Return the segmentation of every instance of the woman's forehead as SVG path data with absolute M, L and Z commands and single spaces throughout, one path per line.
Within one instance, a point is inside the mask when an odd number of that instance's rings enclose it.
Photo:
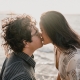
M 42 24 L 40 24 L 40 29 L 44 29 Z

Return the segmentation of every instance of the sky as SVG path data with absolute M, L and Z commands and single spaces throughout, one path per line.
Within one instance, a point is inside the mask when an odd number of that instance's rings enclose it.
M 43 12 L 50 10 L 55 10 L 60 12 L 64 14 L 80 14 L 80 0 L 0 0 L 0 11 L 12 11 L 18 13 L 26 13 L 31 15 L 35 17 L 36 17 L 40 16 Z

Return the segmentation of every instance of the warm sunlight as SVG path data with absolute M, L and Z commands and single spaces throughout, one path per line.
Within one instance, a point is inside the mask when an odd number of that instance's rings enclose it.
M 15 0 L 17 1 L 11 0 L 0 0 L 0 12 L 7 13 L 13 12 L 16 13 L 21 13 L 19 14 L 23 13 L 21 14 L 25 13 L 29 14 L 36 18 L 37 21 L 39 21 L 39 18 L 42 12 L 43 13 L 45 11 L 51 10 L 55 10 L 59 11 L 64 14 L 79 14 L 80 12 L 78 9 L 80 6 L 79 4 L 80 2 L 79 0 L 69 0 L 71 1 L 67 0 Z
M 71 14 L 75 14 L 80 13 L 80 11 L 78 10 L 80 6 L 79 4 L 80 2 L 79 0 L 15 0 L 17 1 L 11 0 L 0 0 L 0 11 L 13 11 L 17 13 L 28 13 L 37 17 L 38 16 L 43 12 L 49 10 L 56 10 L 61 12 L 65 14 L 69 14 L 67 13 Z
M 12 13 L 10 12 L 16 13 L 20 13 L 21 14 L 26 13 L 31 15 L 36 18 L 37 21 L 39 21 L 39 18 L 42 12 L 43 13 L 45 11 L 51 10 L 55 10 L 59 11 L 64 14 L 79 14 L 80 12 L 80 10 L 78 10 L 80 6 L 79 4 L 80 2 L 79 0 L 15 0 L 17 1 L 11 0 L 0 0 L 0 13 L 1 11 L 3 15 L 4 12 L 5 14 L 8 13 Z
M 64 78 L 63 80 L 69 80 L 77 79 L 80 80 L 80 55 L 77 53 L 80 53 L 80 39 L 77 38 L 79 38 L 75 32 L 79 33 L 78 35 L 80 35 L 80 10 L 79 11 L 80 5 L 80 0 L 0 0 L 0 80 L 6 78 L 5 80 L 12 80 L 13 78 L 21 80 L 26 77 L 29 79 L 29 78 L 26 72 L 30 72 L 31 77 L 35 77 L 33 76 L 35 75 L 36 80 L 61 80 L 63 79 L 59 79 L 59 76 L 61 77 L 60 78 Z M 27 20 L 30 20 L 26 18 L 16 19 L 12 19 L 19 14 L 25 14 L 25 13 L 30 15 L 36 19 L 37 23 L 36 27 L 40 30 L 40 28 L 42 28 L 41 33 L 43 33 L 39 35 L 38 30 L 37 31 L 35 27 L 32 27 L 35 29 L 30 29 L 33 24 Z M 42 26 L 39 25 L 39 20 L 42 13 L 46 11 L 50 11 L 51 10 L 57 11 L 63 14 L 67 21 L 67 23 L 65 20 L 62 16 L 56 13 L 58 15 L 56 16 L 54 12 L 49 14 L 53 14 L 52 15 L 48 15 L 48 17 L 43 17 L 41 21 Z M 34 49 L 38 49 L 33 53 L 35 62 L 27 55 L 27 56 L 25 55 L 31 53 L 30 55 L 32 54 L 31 51 L 32 53 Z M 31 36 L 34 31 L 35 30 L 36 31 L 35 35 L 33 34 L 35 36 Z M 33 67 L 35 68 L 35 73 L 32 73 Z M 26 39 L 30 40 L 31 37 L 31 43 L 30 41 L 26 42 L 25 38 Z M 42 47 L 40 48 L 38 45 L 42 46 L 41 42 L 44 43 Z M 26 50 L 26 53 L 23 57 L 21 53 L 25 53 Z M 7 46 L 2 46 L 3 43 L 6 42 L 5 45 Z M 73 30 L 72 32 L 69 27 L 69 25 Z M 5 25 L 5 23 L 9 23 L 9 25 Z M 16 50 L 18 50 L 19 54 L 15 53 L 17 52 Z M 25 65 L 27 65 L 29 64 L 29 68 Z M 2 21 L 4 22 L 2 27 Z M 48 44 L 50 42 L 53 44 Z M 25 43 L 24 46 L 22 46 L 23 44 L 24 43 Z M 10 52 L 8 52 L 8 50 L 12 51 Z M 59 72 L 60 74 L 58 77 L 58 74 Z M 7 63 L 10 62 L 11 62 L 11 64 Z M 74 79 L 69 79 L 69 78 L 73 78 Z M 14 47 L 15 49 L 14 51 L 13 49 Z M 41 37 L 42 39 L 38 38 Z M 31 65 L 32 62 L 32 67 L 30 65 Z M 6 20 L 3 19 L 7 18 L 6 19 Z M 11 49 L 9 49 L 9 48 L 13 48 Z M 22 57 L 21 58 L 21 59 L 18 58 Z M 10 23 L 8 22 L 11 21 Z M 36 48 L 38 47 L 39 49 Z M 35 64 L 36 61 L 36 66 Z M 11 72 L 11 77 L 10 75 Z M 19 78 L 14 78 L 17 77 Z M 10 78 L 12 79 L 7 79 Z M 28 29 L 27 27 L 28 25 Z M 26 32 L 25 30 L 26 28 Z M 30 32 L 31 30 L 31 34 Z M 2 33 L 2 37 L 1 35 Z M 4 37 L 3 35 L 4 33 Z M 12 43 L 12 47 L 11 46 Z M 10 55 L 11 53 L 11 57 Z M 22 67 L 23 65 L 23 69 Z

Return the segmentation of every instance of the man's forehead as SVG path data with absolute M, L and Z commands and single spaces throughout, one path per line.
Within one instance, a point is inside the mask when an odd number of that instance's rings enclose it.
M 35 24 L 31 26 L 31 30 L 34 29 L 34 30 L 38 30 L 38 29 Z

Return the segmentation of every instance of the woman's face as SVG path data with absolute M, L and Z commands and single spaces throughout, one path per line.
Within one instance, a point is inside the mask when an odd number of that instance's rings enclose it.
M 52 42 L 48 36 L 42 25 L 40 24 L 41 36 L 43 40 L 43 44 L 45 45 L 46 44 L 52 43 Z

